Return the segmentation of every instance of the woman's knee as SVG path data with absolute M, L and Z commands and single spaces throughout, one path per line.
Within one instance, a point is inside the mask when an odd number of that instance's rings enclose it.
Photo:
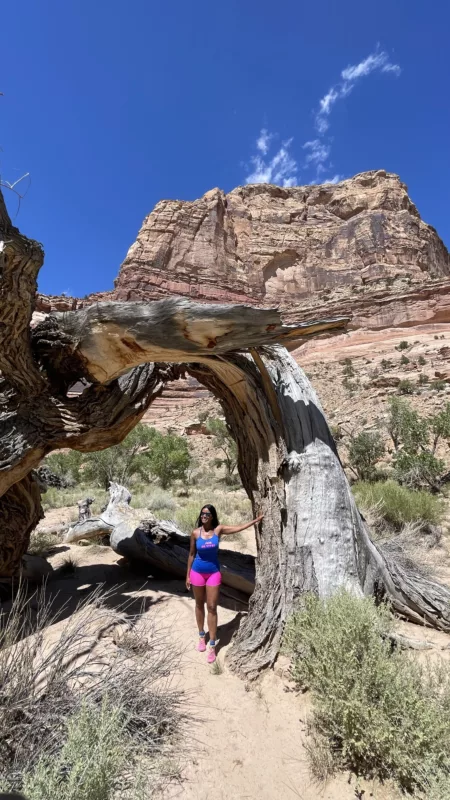
M 204 611 L 204 606 L 205 604 L 203 600 L 197 599 L 195 600 L 196 608 L 202 611 Z
M 217 603 L 215 602 L 209 602 L 208 601 L 207 606 L 208 613 L 215 614 L 217 614 Z

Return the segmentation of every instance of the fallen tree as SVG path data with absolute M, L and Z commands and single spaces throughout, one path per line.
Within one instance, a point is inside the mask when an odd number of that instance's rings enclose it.
M 143 520 L 138 519 L 130 506 L 131 494 L 125 487 L 112 483 L 110 489 L 110 501 L 100 516 L 84 519 L 80 516 L 79 521 L 65 532 L 63 538 L 66 543 L 72 543 L 108 534 L 112 549 L 131 562 L 153 568 L 158 571 L 184 580 L 186 575 L 190 540 L 190 536 L 182 533 L 173 522 L 166 520 L 161 521 L 152 516 Z M 226 597 L 246 606 L 255 586 L 255 557 L 228 550 L 222 548 L 221 553 L 222 585 L 222 594 Z
M 11 225 L 4 206 L 0 204 L 0 370 L 0 575 L 11 575 L 18 571 L 31 531 L 42 515 L 39 485 L 32 472 L 50 450 L 66 447 L 88 452 L 121 442 L 169 380 L 179 374 L 179 363 L 218 397 L 238 447 L 240 478 L 253 504 L 253 515 L 265 514 L 256 534 L 258 556 L 255 583 L 248 614 L 240 628 L 229 654 L 229 664 L 242 674 L 253 676 L 276 659 L 285 621 L 301 594 L 310 591 L 327 597 L 342 586 L 355 593 L 387 597 L 405 618 L 450 630 L 450 590 L 406 570 L 387 557 L 373 544 L 357 509 L 317 396 L 303 372 L 281 345 L 345 327 L 346 319 L 318 320 L 288 327 L 275 310 L 241 306 L 201 305 L 174 298 L 153 303 L 99 303 L 82 310 L 50 315 L 30 332 L 37 274 L 44 256 L 39 245 L 26 239 Z M 90 384 L 79 397 L 70 397 L 67 390 L 82 377 Z

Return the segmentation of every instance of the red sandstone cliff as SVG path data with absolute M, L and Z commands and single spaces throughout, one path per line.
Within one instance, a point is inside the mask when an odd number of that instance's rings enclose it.
M 227 194 L 215 188 L 193 202 L 167 200 L 159 202 L 146 219 L 120 270 L 114 290 L 79 301 L 69 298 L 39 298 L 37 311 L 78 307 L 98 299 L 151 300 L 175 293 L 201 301 L 252 303 L 282 307 L 287 319 L 302 316 L 349 313 L 353 315 L 352 328 L 378 328 L 450 321 L 450 255 L 434 228 L 422 221 L 398 176 L 380 170 L 361 174 L 335 185 L 283 188 L 270 185 L 255 185 L 240 187 Z

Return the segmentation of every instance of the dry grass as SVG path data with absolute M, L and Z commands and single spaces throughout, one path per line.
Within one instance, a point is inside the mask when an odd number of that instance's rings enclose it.
M 120 785 L 126 797 L 141 765 L 145 765 L 145 780 L 149 776 L 158 760 L 173 753 L 170 743 L 185 718 L 182 708 L 182 693 L 171 686 L 171 675 L 179 662 L 179 655 L 172 647 L 166 632 L 159 631 L 153 623 L 140 620 L 140 635 L 149 642 L 146 648 L 115 647 L 111 636 L 118 625 L 135 625 L 135 620 L 127 617 L 126 612 L 108 609 L 109 595 L 96 591 L 81 603 L 56 637 L 53 628 L 56 618 L 42 591 L 28 599 L 24 590 L 20 587 L 9 612 L 0 616 L 0 787 L 26 791 L 29 800 L 50 800 L 46 785 L 56 789 L 59 800 L 71 800 L 81 796 L 87 800 L 108 800 Z M 94 752 L 100 753 L 109 740 L 113 752 L 120 740 L 120 749 L 126 753 L 126 762 L 116 761 L 107 768 L 112 770 L 113 780 L 105 783 L 98 769 L 96 775 L 98 792 L 84 790 L 86 749 L 84 743 L 90 738 Z M 94 728 L 88 724 L 90 718 L 98 720 Z

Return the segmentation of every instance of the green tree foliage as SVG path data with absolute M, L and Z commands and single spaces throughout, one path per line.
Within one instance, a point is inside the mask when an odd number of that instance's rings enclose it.
M 233 482 L 238 460 L 238 450 L 237 445 L 230 432 L 224 420 L 217 418 L 209 418 L 206 422 L 207 431 L 214 437 L 214 442 L 216 447 L 221 454 L 221 456 L 215 459 L 215 465 L 220 467 L 224 466 L 226 470 L 226 479 L 229 484 Z
M 55 452 L 45 458 L 45 465 L 54 473 L 67 481 L 68 485 L 76 485 L 80 480 L 80 470 L 83 458 L 85 458 L 84 454 L 77 451 L 72 450 L 65 452 Z
M 388 432 L 394 445 L 394 464 L 398 479 L 403 483 L 413 488 L 419 488 L 424 485 L 438 489 L 439 477 L 443 472 L 445 467 L 444 462 L 436 457 L 436 452 L 439 440 L 450 440 L 450 403 L 441 411 L 435 415 L 427 418 L 423 417 L 404 400 L 393 397 L 390 402 L 390 411 L 387 426 Z
M 132 476 L 138 475 L 145 480 L 149 477 L 151 471 L 150 464 L 150 451 L 157 437 L 162 436 L 156 430 L 143 424 L 138 424 L 120 444 L 101 451 L 91 453 L 84 455 L 83 472 L 83 480 L 100 486 L 107 490 L 111 481 L 126 485 Z
M 158 479 L 163 489 L 167 488 L 173 484 L 175 480 L 186 480 L 186 476 L 191 462 L 191 457 L 187 440 L 171 432 L 163 435 L 155 431 L 156 435 L 153 439 L 151 444 L 151 448 L 148 454 L 148 460 L 149 472 Z
M 385 450 L 385 446 L 379 433 L 367 431 L 362 431 L 357 435 L 352 437 L 349 447 L 349 462 L 359 479 L 364 480 L 372 480 L 376 471 L 375 467 L 377 462 L 384 454 Z

